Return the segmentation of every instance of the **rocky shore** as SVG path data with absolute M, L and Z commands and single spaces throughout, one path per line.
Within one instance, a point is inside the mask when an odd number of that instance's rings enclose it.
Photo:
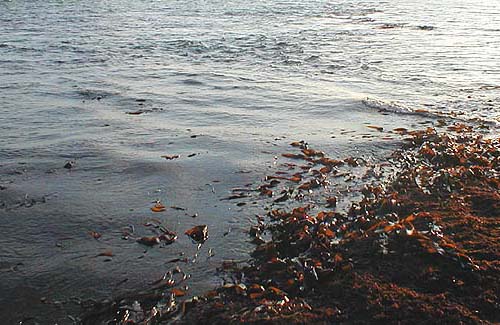
M 182 270 L 174 268 L 166 281 L 143 293 L 87 307 L 82 319 L 87 325 L 105 321 L 118 324 L 153 323 L 360 323 L 475 323 L 493 324 L 500 322 L 500 243 L 500 138 L 484 137 L 463 124 L 452 124 L 445 131 L 432 128 L 419 131 L 395 129 L 404 139 L 404 148 L 395 152 L 387 163 L 371 165 L 361 158 L 333 159 L 301 142 L 292 142 L 293 151 L 282 156 L 289 160 L 275 175 L 266 177 L 263 183 L 252 188 L 253 195 L 261 197 L 267 204 L 248 233 L 256 245 L 249 261 L 224 263 L 220 268 L 227 283 L 199 297 L 188 297 L 182 286 Z M 349 178 L 349 169 L 363 168 L 365 183 L 360 190 L 361 199 L 343 209 L 339 208 L 336 195 L 331 190 L 333 180 L 338 177 Z

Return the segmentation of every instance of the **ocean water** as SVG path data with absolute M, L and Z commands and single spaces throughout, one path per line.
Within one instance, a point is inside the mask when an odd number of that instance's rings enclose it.
M 288 142 L 303 139 L 337 159 L 354 155 L 380 161 L 401 144 L 399 139 L 387 131 L 397 127 L 418 128 L 433 125 L 437 119 L 472 122 L 497 134 L 500 121 L 500 1 L 461 0 L 379 1 L 144 1 L 14 1 L 0 1 L 0 228 L 0 313 L 9 324 L 24 319 L 44 323 L 70 323 L 79 310 L 70 301 L 72 297 L 102 299 L 147 286 L 172 266 L 166 262 L 182 254 L 192 257 L 197 248 L 182 233 L 193 225 L 208 224 L 211 239 L 202 247 L 197 262 L 182 266 L 193 276 L 188 282 L 193 293 L 202 292 L 221 282 L 217 268 L 223 260 L 247 258 L 252 247 L 245 233 L 255 214 L 263 213 L 260 204 L 239 207 L 227 198 L 233 188 L 257 182 L 276 166 L 276 156 L 288 150 Z M 179 234 L 178 242 L 163 248 L 145 249 L 132 240 L 122 240 L 122 232 L 133 226 L 137 235 L 151 234 L 143 224 L 154 218 Z M 149 209 L 157 198 L 167 205 L 185 208 L 154 214 Z M 112 259 L 95 255 L 108 250 L 114 252 Z M 68 160 L 77 162 L 71 170 L 62 168 Z M 88 234 L 91 230 L 103 234 L 97 241 Z M 177 154 L 181 158 L 169 161 L 160 156 Z M 384 126 L 384 133 L 371 129 L 367 125 Z M 208 249 L 216 253 L 210 259 Z

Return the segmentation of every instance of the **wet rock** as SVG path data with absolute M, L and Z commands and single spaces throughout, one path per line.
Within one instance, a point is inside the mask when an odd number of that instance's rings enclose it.
M 76 163 L 75 161 L 67 161 L 63 167 L 67 169 L 71 169 L 75 167 Z
M 208 238 L 208 229 L 207 225 L 200 225 L 192 228 L 186 231 L 185 234 L 192 238 L 192 239 L 198 243 L 204 243 Z

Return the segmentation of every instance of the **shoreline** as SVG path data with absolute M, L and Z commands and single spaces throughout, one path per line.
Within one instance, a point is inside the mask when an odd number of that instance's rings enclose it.
M 330 120 L 312 129 L 305 124 L 299 129 L 266 129 L 260 133 L 247 130 L 231 139 L 217 132 L 195 128 L 167 135 L 164 130 L 148 141 L 156 145 L 146 151 L 141 147 L 142 139 L 130 138 L 130 145 L 142 148 L 134 155 L 98 146 L 78 146 L 67 152 L 65 146 L 38 159 L 38 152 L 13 160 L 2 166 L 3 180 L 9 180 L 1 194 L 6 204 L 0 213 L 5 220 L 4 253 L 6 257 L 0 267 L 7 280 L 3 282 L 3 314 L 12 309 L 16 311 L 7 321 L 15 322 L 24 319 L 33 319 L 40 322 L 66 322 L 79 317 L 81 305 L 143 290 L 175 265 L 172 260 L 185 258 L 197 253 L 196 246 L 184 232 L 194 226 L 204 224 L 208 225 L 210 238 L 203 246 L 196 263 L 181 263 L 182 270 L 191 276 L 186 297 L 203 294 L 223 281 L 217 268 L 226 261 L 247 259 L 254 245 L 248 240 L 247 231 L 254 222 L 254 215 L 262 212 L 267 197 L 251 195 L 255 201 L 222 200 L 232 195 L 234 190 L 248 184 L 254 185 L 263 175 L 270 175 L 285 158 L 278 155 L 288 150 L 288 143 L 294 139 L 307 139 L 337 157 L 348 157 L 362 152 L 373 161 L 386 156 L 402 143 L 399 136 L 391 131 L 393 127 L 415 128 L 424 123 L 431 125 L 431 120 L 401 120 L 399 116 L 375 115 L 371 112 L 363 118 L 366 122 L 348 125 L 342 120 Z M 125 241 L 122 234 L 135 228 L 134 236 L 159 236 L 155 218 L 179 236 L 173 245 L 144 246 L 131 237 Z M 339 189 L 344 194 L 357 193 L 348 189 L 360 181 L 361 175 L 343 185 L 348 177 L 338 177 Z M 153 114 L 129 117 L 131 123 L 144 123 L 153 118 Z M 168 210 L 157 214 L 150 209 L 159 198 Z M 76 163 L 72 169 L 63 168 L 66 161 L 76 159 Z M 180 155 L 179 159 L 167 160 L 161 155 Z M 366 126 L 377 125 L 384 128 L 384 133 Z M 119 122 L 106 121 L 112 126 L 119 126 Z M 339 209 L 348 201 L 338 201 Z M 187 156 L 196 152 L 201 153 L 193 157 Z M 96 239 L 94 232 L 103 235 Z M 178 210 L 171 207 L 180 207 L 187 210 Z
M 332 179 L 343 173 L 342 168 L 353 169 L 366 163 L 359 159 L 335 160 L 301 142 L 292 142 L 293 151 L 282 155 L 289 160 L 287 167 L 256 188 L 260 195 L 269 196 L 267 214 L 258 216 L 257 223 L 248 230 L 256 245 L 251 259 L 242 263 L 222 263 L 221 268 L 229 282 L 201 296 L 185 299 L 187 292 L 174 282 L 138 296 L 133 296 L 94 306 L 83 315 L 83 324 L 89 324 L 112 318 L 118 323 L 146 320 L 152 323 L 172 322 L 189 323 L 266 322 L 270 323 L 331 322 L 365 323 L 374 322 L 475 322 L 494 323 L 499 321 L 499 246 L 496 242 L 500 212 L 499 202 L 500 148 L 498 138 L 484 139 L 465 124 L 455 123 L 439 134 L 432 127 L 422 131 L 397 130 L 406 140 L 403 149 L 395 152 L 389 165 L 366 169 L 367 180 L 362 192 L 363 198 L 350 206 L 346 213 L 336 212 L 336 201 L 327 190 Z M 400 165 L 387 181 L 377 181 L 376 173 Z M 275 209 L 283 202 L 294 202 L 286 207 Z M 315 204 L 303 204 L 310 195 Z M 182 272 L 173 268 L 172 277 Z

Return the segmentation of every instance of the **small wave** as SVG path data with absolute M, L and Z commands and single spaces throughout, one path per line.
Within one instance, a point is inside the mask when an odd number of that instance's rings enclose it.
M 363 105 L 367 107 L 372 109 L 376 109 L 383 112 L 390 112 L 394 113 L 415 115 L 428 116 L 442 116 L 438 113 L 436 113 L 423 109 L 413 109 L 405 105 L 393 102 L 387 102 L 380 100 L 369 98 L 367 98 L 362 100 Z
M 384 30 L 389 29 L 401 29 L 405 28 L 418 30 L 427 31 L 431 31 L 436 29 L 436 27 L 435 26 L 427 25 L 418 25 L 416 26 L 405 23 L 385 23 L 381 25 L 379 25 L 375 28 Z
M 362 99 L 361 101 L 364 106 L 369 108 L 378 110 L 380 112 L 386 112 L 398 114 L 413 115 L 432 118 L 444 118 L 458 121 L 476 123 L 480 123 L 484 125 L 489 125 L 496 129 L 500 125 L 500 121 L 482 118 L 477 116 L 467 116 L 458 114 L 455 112 L 441 112 L 424 109 L 415 109 L 400 103 L 392 102 L 384 102 L 386 101 L 370 98 Z
M 420 25 L 415 27 L 420 30 L 430 31 L 435 29 L 436 27 L 428 25 Z
M 200 86 L 198 85 L 203 85 L 203 82 L 193 79 L 186 79 L 181 81 L 183 82 L 181 83 L 188 85 L 195 85 Z
M 484 85 L 478 88 L 481 90 L 498 90 L 500 89 L 500 85 Z
M 75 91 L 77 96 L 82 98 L 91 100 L 98 99 L 104 99 L 104 98 L 113 96 L 119 94 L 116 92 L 111 92 L 103 90 L 94 89 L 76 88 Z
M 385 23 L 383 24 L 378 26 L 377 29 L 388 29 L 403 28 L 408 24 L 404 23 Z

